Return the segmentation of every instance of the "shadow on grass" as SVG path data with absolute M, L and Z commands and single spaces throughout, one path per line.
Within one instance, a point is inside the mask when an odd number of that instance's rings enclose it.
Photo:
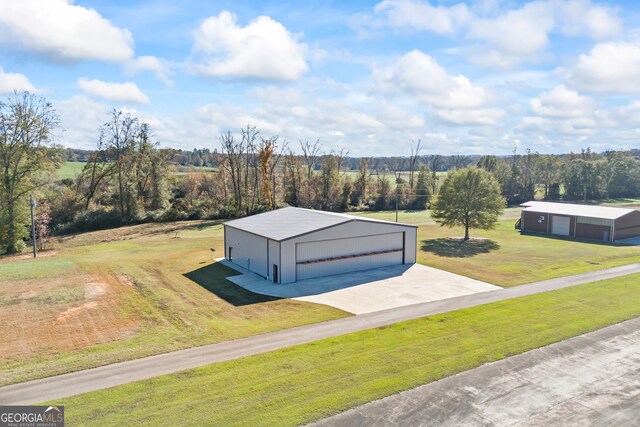
M 422 240 L 421 250 L 433 253 L 439 256 L 461 258 L 474 256 L 480 254 L 487 253 L 499 249 L 500 245 L 495 241 L 488 239 L 471 239 L 465 242 L 462 238 L 440 238 L 436 239 Z
M 235 306 L 243 306 L 279 300 L 282 298 L 254 293 L 234 284 L 226 279 L 226 277 L 237 275 L 236 271 L 219 263 L 214 263 L 184 274 L 184 276 L 212 293 L 218 297 Z

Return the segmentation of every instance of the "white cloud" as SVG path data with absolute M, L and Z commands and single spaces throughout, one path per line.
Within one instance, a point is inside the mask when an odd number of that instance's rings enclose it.
M 548 34 L 553 28 L 555 23 L 552 9 L 546 3 L 538 2 L 532 2 L 519 9 L 509 11 L 493 19 L 478 19 L 473 22 L 468 35 L 472 38 L 486 41 L 495 50 L 483 54 L 488 56 L 484 61 L 488 64 L 490 59 L 497 65 L 510 66 L 524 59 L 529 59 L 544 49 L 548 43 Z M 483 62 L 482 58 L 477 58 L 475 62 Z
M 471 14 L 468 8 L 465 4 L 457 4 L 451 7 L 441 6 L 434 6 L 427 2 L 416 0 L 385 0 L 375 5 L 374 12 L 386 16 L 388 20 L 389 25 L 396 27 L 411 27 L 415 29 L 431 31 L 436 33 L 443 34 L 452 33 L 456 31 L 471 19 Z
M 5 48 L 31 52 L 56 60 L 71 61 L 90 59 L 114 62 L 125 61 L 133 55 L 133 40 L 129 31 L 115 26 L 93 9 L 75 5 L 72 0 L 0 0 L 0 42 Z
M 56 139 L 62 144 L 68 147 L 90 149 L 95 148 L 98 138 L 98 128 L 108 120 L 109 106 L 100 103 L 82 95 L 78 95 L 64 100 L 58 101 L 54 101 L 53 104 L 60 116 L 64 130 Z
M 173 82 L 171 78 L 176 74 L 172 69 L 174 65 L 172 62 L 153 56 L 140 56 L 130 61 L 125 64 L 125 70 L 128 74 L 133 75 L 146 71 L 152 72 L 156 78 L 162 82 L 167 86 L 172 86 Z
M 239 26 L 235 15 L 224 10 L 217 16 L 207 18 L 195 32 L 192 62 L 189 67 L 196 73 L 210 77 L 234 77 L 273 80 L 296 80 L 308 70 L 306 59 L 308 52 L 307 45 L 299 42 L 300 36 L 292 34 L 280 23 L 267 16 L 260 16 L 244 27 Z
M 375 115 L 378 121 L 385 125 L 397 130 L 410 129 L 419 129 L 425 127 L 425 122 L 423 118 L 398 105 L 382 100 L 377 103 Z
M 539 116 L 553 118 L 579 118 L 592 115 L 595 111 L 595 104 L 593 100 L 587 96 L 583 96 L 572 90 L 568 89 L 564 86 L 558 86 L 550 91 L 541 93 L 538 97 L 531 100 L 531 106 L 533 111 Z
M 598 92 L 621 93 L 625 94 L 640 93 L 639 77 L 640 63 L 640 44 L 624 42 L 610 42 L 595 45 L 588 55 L 580 55 L 579 60 L 568 72 L 567 81 L 571 86 L 584 90 Z
M 470 108 L 479 107 L 485 104 L 489 97 L 487 91 L 483 88 L 472 84 L 465 75 L 450 76 L 442 66 L 432 57 L 418 50 L 414 50 L 401 57 L 389 67 L 379 70 L 374 70 L 373 78 L 379 88 L 388 93 L 399 92 L 416 97 L 433 106 L 445 108 Z
M 118 83 L 105 82 L 97 79 L 89 80 L 85 78 L 80 78 L 77 83 L 84 92 L 93 97 L 118 102 L 127 102 L 143 104 L 149 103 L 149 98 L 140 90 L 136 84 L 132 82 Z
M 504 113 L 501 109 L 487 107 L 493 95 L 485 88 L 475 85 L 464 75 L 452 76 L 430 56 L 418 50 L 414 50 L 397 59 L 391 66 L 381 69 L 375 69 L 373 73 L 374 84 L 381 93 L 393 96 L 400 94 L 405 95 L 418 100 L 424 104 L 435 109 L 435 115 L 440 119 L 458 125 L 492 125 L 497 123 Z
M 6 72 L 0 66 L 0 94 L 4 94 L 11 93 L 15 91 L 23 91 L 36 92 L 36 89 L 25 75 L 20 73 Z
M 593 4 L 588 0 L 582 0 L 564 1 L 560 2 L 556 0 L 550 4 L 559 16 L 559 24 L 563 33 L 570 36 L 584 35 L 597 40 L 607 39 L 618 35 L 622 30 L 622 22 L 618 15 L 618 8 L 615 8 L 599 4 Z
M 545 138 L 553 140 L 554 138 L 563 136 L 590 137 L 596 134 L 599 126 L 602 126 L 606 119 L 606 114 L 596 108 L 596 103 L 589 97 L 582 95 L 561 85 L 543 93 L 530 101 L 530 107 L 535 116 L 526 116 L 522 118 L 521 127 L 525 132 L 536 134 L 542 134 Z
M 438 34 L 463 35 L 472 43 L 461 50 L 468 51 L 472 62 L 489 67 L 510 68 L 521 62 L 539 62 L 546 58 L 545 51 L 550 42 L 550 34 L 557 33 L 571 37 L 583 36 L 598 40 L 610 39 L 620 34 L 622 30 L 622 22 L 619 16 L 619 8 L 593 3 L 589 0 L 544 0 L 530 1 L 517 8 L 505 8 L 496 1 L 483 1 L 474 3 L 470 10 L 463 1 L 451 6 L 433 5 L 431 1 L 419 0 L 384 0 L 374 6 L 374 15 L 367 19 L 359 17 L 360 24 L 356 29 L 361 33 L 376 29 L 387 26 L 433 32 Z
M 640 129 L 640 101 L 637 100 L 616 109 L 615 114 L 617 121 L 614 125 L 617 126 L 623 125 L 639 127 Z
M 436 115 L 441 119 L 453 124 L 462 125 L 469 125 L 490 126 L 498 124 L 505 114 L 504 110 L 497 108 L 481 108 L 479 109 L 443 109 L 436 111 Z

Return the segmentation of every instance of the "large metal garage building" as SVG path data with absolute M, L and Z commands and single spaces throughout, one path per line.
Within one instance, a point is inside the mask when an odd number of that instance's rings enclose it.
M 414 264 L 416 259 L 417 226 L 334 213 L 298 208 L 288 207 L 224 223 L 225 259 L 276 283 L 288 283 L 306 279 L 399 264 Z
M 524 207 L 517 227 L 523 231 L 549 234 L 606 241 L 615 241 L 640 236 L 640 210 L 587 205 L 532 201 L 520 205 Z

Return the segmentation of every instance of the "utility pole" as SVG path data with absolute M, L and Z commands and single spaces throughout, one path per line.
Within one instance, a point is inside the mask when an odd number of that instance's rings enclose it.
M 31 218 L 32 237 L 33 247 L 33 257 L 35 258 L 37 257 L 36 240 L 35 220 L 34 219 L 34 209 L 36 206 L 36 204 L 34 200 L 32 195 L 30 195 Z
M 396 188 L 396 192 L 395 209 L 395 221 L 397 224 L 398 220 L 398 206 L 399 198 L 398 185 Z

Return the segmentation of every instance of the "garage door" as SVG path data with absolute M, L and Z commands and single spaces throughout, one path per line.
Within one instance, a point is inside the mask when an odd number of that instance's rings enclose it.
M 554 234 L 568 236 L 570 235 L 570 217 L 558 216 L 552 216 L 552 228 L 551 232 Z
M 404 237 L 402 232 L 397 232 L 348 238 L 296 243 L 296 280 L 300 280 L 343 273 L 353 271 L 358 271 L 403 263 L 404 253 L 403 245 Z

